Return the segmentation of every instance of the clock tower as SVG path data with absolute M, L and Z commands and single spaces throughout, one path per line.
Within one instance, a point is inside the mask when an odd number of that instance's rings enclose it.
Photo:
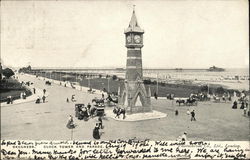
M 125 42 L 127 50 L 126 73 L 125 78 L 124 89 L 118 91 L 119 99 L 119 105 L 125 108 L 128 114 L 136 113 L 141 112 L 147 112 L 152 111 L 150 98 L 151 96 L 151 92 L 149 87 L 148 92 L 147 92 L 145 87 L 143 83 L 142 57 L 142 53 L 141 50 L 143 46 L 143 38 L 144 30 L 140 28 L 139 24 L 138 24 L 135 12 L 135 10 L 134 9 L 132 15 L 128 28 L 124 31 L 125 37 Z

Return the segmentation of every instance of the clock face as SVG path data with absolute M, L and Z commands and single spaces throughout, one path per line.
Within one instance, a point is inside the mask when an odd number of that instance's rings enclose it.
M 140 43 L 141 41 L 141 37 L 139 35 L 135 35 L 134 38 L 135 43 Z
M 127 41 L 129 44 L 132 40 L 131 36 L 127 36 Z

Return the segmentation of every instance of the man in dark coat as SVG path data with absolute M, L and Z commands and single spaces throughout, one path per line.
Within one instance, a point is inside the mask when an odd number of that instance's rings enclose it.
M 175 113 L 176 116 L 178 116 L 178 110 L 176 110 Z
M 87 106 L 88 110 L 90 110 L 91 106 L 89 102 Z
M 43 102 L 44 104 L 45 102 L 46 96 L 45 98 L 44 94 L 42 98 Z
M 245 103 L 243 102 L 242 101 L 240 109 L 244 109 L 245 107 Z
M 155 99 L 157 100 L 158 97 L 156 91 L 154 94 Z
M 191 113 L 191 121 L 196 121 L 194 109 Z
M 46 93 L 46 89 L 43 89 L 43 93 L 45 94 Z

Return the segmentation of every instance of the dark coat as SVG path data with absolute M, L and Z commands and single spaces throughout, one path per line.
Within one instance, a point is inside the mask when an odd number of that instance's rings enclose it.
M 95 127 L 93 131 L 93 138 L 96 139 L 100 139 L 99 127 Z

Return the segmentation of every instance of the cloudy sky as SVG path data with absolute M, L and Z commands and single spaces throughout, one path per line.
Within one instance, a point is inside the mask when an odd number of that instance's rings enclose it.
M 179 0 L 175 1 L 171 0 L 145 1 L 115 1 L 111 0 L 103 1 L 39 1 L 1 1 L 1 58 L 4 64 L 15 67 L 31 65 L 37 67 L 125 67 L 126 63 L 126 53 L 124 33 L 124 29 L 128 26 L 132 13 L 133 5 L 136 5 L 135 9 L 139 25 L 145 30 L 144 39 L 144 46 L 142 49 L 143 66 L 149 68 L 207 68 L 213 65 L 229 68 L 247 68 L 249 63 L 248 28 L 248 0 L 202 0 L 198 1 L 194 0 Z

